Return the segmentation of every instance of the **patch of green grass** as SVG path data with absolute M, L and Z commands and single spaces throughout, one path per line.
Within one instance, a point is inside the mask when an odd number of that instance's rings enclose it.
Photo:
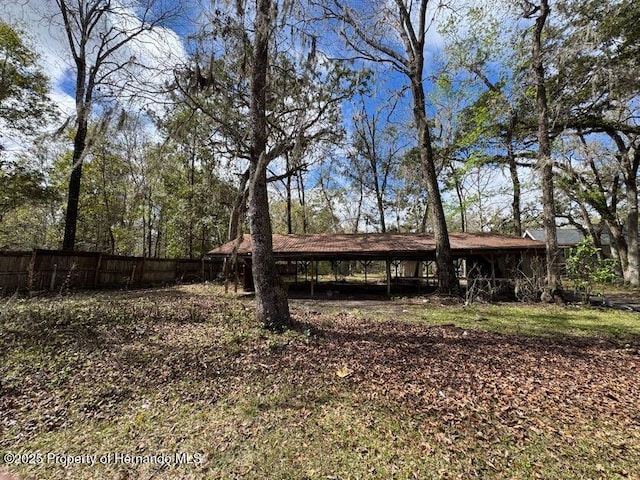
M 159 478 L 207 479 L 212 478 L 290 479 L 429 478 L 631 478 L 640 456 L 637 446 L 637 438 L 611 442 L 607 435 L 622 436 L 608 425 L 594 426 L 599 436 L 591 436 L 586 432 L 531 432 L 523 438 L 503 434 L 488 441 L 482 435 L 482 425 L 468 424 L 466 430 L 452 430 L 435 418 L 421 418 L 401 409 L 391 411 L 374 403 L 365 405 L 346 393 L 335 393 L 324 401 L 289 406 L 286 398 L 266 396 L 256 387 L 242 390 L 243 397 L 233 395 L 209 407 L 149 402 L 150 406 L 136 405 L 117 422 L 91 422 L 66 430 L 41 435 L 38 439 L 23 445 L 24 451 L 47 452 L 56 447 L 64 454 L 105 454 L 118 452 L 145 455 L 163 453 L 173 459 L 173 464 L 159 470 Z M 74 478 L 148 478 L 157 473 L 158 466 L 116 464 L 115 459 L 108 465 L 74 465 L 67 468 L 53 464 L 16 468 L 20 472 L 35 475 L 39 478 L 59 478 L 71 472 Z M 192 460 L 189 464 L 177 464 L 175 452 L 187 453 Z
M 640 314 L 611 309 L 601 309 L 566 306 L 521 305 L 513 304 L 487 305 L 476 304 L 469 306 L 450 306 L 438 308 L 412 308 L 406 318 L 416 321 L 432 324 L 446 324 L 450 323 L 463 328 L 473 328 L 509 334 L 555 336 L 575 335 L 580 336 L 602 336 L 621 339 L 640 336 Z
M 615 296 L 622 296 L 628 298 L 640 298 L 640 287 L 633 287 L 628 285 L 612 284 L 604 283 L 606 284 L 596 284 L 594 289 L 597 294 L 602 295 L 606 297 Z
M 366 307 L 366 301 L 361 308 L 345 308 L 335 305 L 328 308 L 327 312 L 331 315 L 348 313 L 358 318 L 385 321 L 391 319 L 427 325 L 454 325 L 458 327 L 517 335 L 602 337 L 620 341 L 640 337 L 640 313 L 620 310 L 579 306 L 557 306 L 508 303 L 498 304 L 442 305 L 405 303 L 392 301 L 373 307 Z

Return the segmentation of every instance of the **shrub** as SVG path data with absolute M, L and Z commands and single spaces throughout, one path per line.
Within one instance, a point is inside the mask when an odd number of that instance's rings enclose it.
M 598 253 L 592 239 L 589 237 L 576 245 L 571 254 L 567 260 L 567 272 L 570 280 L 572 280 L 577 291 L 582 293 L 586 302 L 588 301 L 593 292 L 594 286 L 598 284 L 612 283 L 617 280 L 616 270 L 617 262 L 612 259 L 603 259 L 598 257 Z

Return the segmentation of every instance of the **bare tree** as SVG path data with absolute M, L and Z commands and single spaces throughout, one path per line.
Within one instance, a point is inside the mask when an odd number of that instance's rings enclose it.
M 73 250 L 75 246 L 76 232 L 79 210 L 79 200 L 83 161 L 90 147 L 88 124 L 98 94 L 108 96 L 118 81 L 119 74 L 124 73 L 131 67 L 138 66 L 136 57 L 131 50 L 127 56 L 127 47 L 145 33 L 162 24 L 173 12 L 162 9 L 159 13 L 155 0 L 148 0 L 144 2 L 104 0 L 55 0 L 59 11 L 73 63 L 75 79 L 75 116 L 72 163 L 72 168 L 69 181 L 63 250 Z
M 385 3 L 370 1 L 345 4 L 337 0 L 330 2 L 322 2 L 318 4 L 328 19 L 336 23 L 347 45 L 355 54 L 356 58 L 390 66 L 408 80 L 413 102 L 413 119 L 416 127 L 420 164 L 428 196 L 428 202 L 436 245 L 436 260 L 439 289 L 444 292 L 452 292 L 458 290 L 458 281 L 452 258 L 447 225 L 438 182 L 435 157 L 432 144 L 432 137 L 430 129 L 430 119 L 427 113 L 424 83 L 425 59 L 425 49 L 427 45 L 427 34 L 432 24 L 432 14 L 429 10 L 434 4 L 429 0 L 410 1 L 406 0 L 395 0 Z
M 353 145 L 354 151 L 347 170 L 345 173 L 357 182 L 362 182 L 362 186 L 374 194 L 376 202 L 379 230 L 383 233 L 387 231 L 386 210 L 392 185 L 401 159 L 400 154 L 406 146 L 401 142 L 397 130 L 393 127 L 382 128 L 382 121 L 380 112 L 368 112 L 364 104 L 354 118 Z M 355 175 L 348 173 L 356 171 Z

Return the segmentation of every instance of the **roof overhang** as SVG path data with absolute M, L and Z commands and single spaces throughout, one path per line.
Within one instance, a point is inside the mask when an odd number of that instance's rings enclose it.
M 368 234 L 326 234 L 288 235 L 274 234 L 272 238 L 274 257 L 278 260 L 325 260 L 329 261 L 346 260 L 435 260 L 436 244 L 433 235 L 405 233 L 370 233 Z M 451 233 L 449 237 L 452 253 L 455 258 L 461 258 L 478 255 L 493 255 L 526 254 L 538 255 L 544 252 L 545 246 L 543 242 L 530 239 L 498 234 L 480 233 Z M 208 256 L 222 258 L 231 257 L 235 252 L 239 258 L 251 258 L 251 235 L 245 235 L 239 239 L 227 243 L 209 252 Z

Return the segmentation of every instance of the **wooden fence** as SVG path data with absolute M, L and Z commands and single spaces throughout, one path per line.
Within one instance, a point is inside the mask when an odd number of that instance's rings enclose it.
M 49 250 L 34 250 L 27 252 L 0 252 L 0 294 L 18 290 L 39 291 L 46 290 L 118 288 L 141 287 L 180 282 L 195 282 L 215 279 L 222 270 L 221 262 L 212 260 L 162 259 L 111 255 L 95 252 L 68 252 Z

